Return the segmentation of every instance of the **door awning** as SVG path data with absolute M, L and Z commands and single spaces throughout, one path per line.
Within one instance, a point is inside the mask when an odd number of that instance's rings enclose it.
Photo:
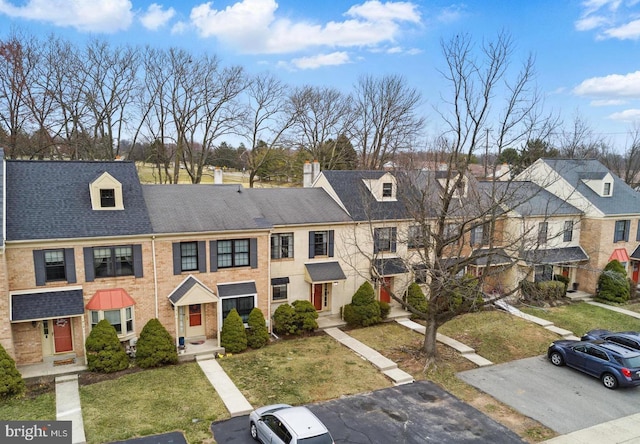
M 376 259 L 374 264 L 377 272 L 380 276 L 387 276 L 398 275 L 403 274 L 409 272 L 403 260 L 399 258 L 386 258 L 384 259 Z
M 254 281 L 247 282 L 222 284 L 217 284 L 218 293 L 221 298 L 227 297 L 248 296 L 257 294 L 256 286 Z
M 86 306 L 86 310 L 115 310 L 135 305 L 135 302 L 131 296 L 123 289 L 119 288 L 111 289 L 98 290 L 94 295 Z
M 212 303 L 218 302 L 218 298 L 213 291 L 192 275 L 189 275 L 184 279 L 182 283 L 175 288 L 167 297 L 174 306 L 186 306 L 195 304 Z
M 49 291 L 33 293 L 11 294 L 11 322 L 19 322 L 66 317 L 72 317 L 84 315 L 84 306 L 83 293 L 81 289 L 70 289 L 68 290 Z
M 315 263 L 305 264 L 305 281 L 312 283 L 317 283 L 332 282 L 347 279 L 338 261 L 333 262 Z
M 622 263 L 626 263 L 629 262 L 629 257 L 627 252 L 626 249 L 622 248 L 617 248 L 619 249 L 615 249 L 609 259 L 609 262 L 613 260 L 617 260 Z
M 569 263 L 580 262 L 588 260 L 589 258 L 585 251 L 579 246 L 574 247 L 554 248 L 550 249 L 532 250 L 525 253 L 519 258 L 531 264 L 543 265 L 547 265 Z

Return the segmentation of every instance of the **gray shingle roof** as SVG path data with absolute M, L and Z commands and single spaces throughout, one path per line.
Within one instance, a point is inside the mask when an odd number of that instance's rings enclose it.
M 374 263 L 377 273 L 381 276 L 389 276 L 403 274 L 409 272 L 404 262 L 401 258 L 385 258 L 383 259 L 376 259 Z
M 217 284 L 218 294 L 220 298 L 235 296 L 241 296 L 252 295 L 257 293 L 255 282 L 251 281 L 251 282 L 236 283 L 228 284 Z
M 586 261 L 589 259 L 584 250 L 578 246 L 573 247 L 569 247 L 532 250 L 524 252 L 521 256 L 522 259 L 530 263 L 543 264 L 549 264 L 568 263 Z
M 580 160 L 570 159 L 541 159 L 554 170 L 597 208 L 606 215 L 611 215 L 635 213 L 640 213 L 640 193 L 636 192 L 615 174 L 611 173 L 614 179 L 613 192 L 611 197 L 601 197 L 584 183 L 582 179 L 600 179 L 610 172 L 604 165 L 597 160 L 593 159 L 584 159 Z
M 579 215 L 583 212 L 577 208 L 554 195 L 543 188 L 532 182 L 524 181 L 513 181 L 509 182 L 485 182 L 481 185 L 486 192 L 495 196 L 498 201 L 503 202 L 507 207 L 523 216 L 542 216 L 565 215 Z
M 134 163 L 115 161 L 24 161 L 6 160 L 6 176 L 7 188 L 6 192 L 7 240 L 18 240 L 132 235 L 150 233 L 151 226 Z M 124 206 L 125 210 L 103 211 L 94 211 L 91 206 L 89 184 L 106 171 L 122 184 Z
M 84 311 L 83 293 L 82 290 L 62 290 L 60 291 L 51 291 L 38 293 L 14 295 L 11 296 L 11 320 L 14 322 L 83 315 Z
M 334 262 L 313 263 L 305 264 L 308 275 L 312 282 L 323 282 L 343 280 L 347 278 L 340 266 L 339 262 L 333 261 Z

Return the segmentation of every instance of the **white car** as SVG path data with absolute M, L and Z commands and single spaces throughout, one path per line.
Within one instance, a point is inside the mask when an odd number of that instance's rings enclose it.
M 334 444 L 333 438 L 322 422 L 306 407 L 295 407 L 285 404 L 277 404 L 258 408 L 249 415 L 250 423 L 250 433 L 253 439 L 266 444 Z

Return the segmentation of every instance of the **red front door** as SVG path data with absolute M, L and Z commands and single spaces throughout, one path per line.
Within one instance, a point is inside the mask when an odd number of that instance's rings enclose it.
M 317 311 L 321 311 L 323 306 L 322 302 L 323 296 L 323 284 L 314 284 L 313 287 L 312 301 L 314 306 Z
M 72 351 L 73 349 L 70 318 L 59 318 L 53 320 L 53 331 L 55 347 L 55 353 L 59 353 Z
M 199 304 L 193 304 L 189 306 L 189 327 L 198 326 L 202 325 L 201 305 Z
M 633 267 L 632 278 L 633 282 L 637 284 L 638 282 L 640 267 L 640 263 L 636 261 L 633 262 Z
M 390 303 L 391 299 L 389 291 L 391 289 L 392 279 L 393 278 L 387 277 L 383 277 L 382 280 L 380 290 L 380 301 L 383 302 Z

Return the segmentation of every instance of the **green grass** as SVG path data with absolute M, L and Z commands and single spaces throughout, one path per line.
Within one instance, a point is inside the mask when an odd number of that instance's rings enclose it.
M 606 329 L 614 331 L 619 331 L 632 330 L 636 331 L 640 330 L 640 320 L 614 311 L 592 305 L 587 303 L 582 302 L 569 305 L 542 309 L 533 307 L 518 307 L 524 312 L 553 322 L 557 326 L 572 331 L 576 336 L 580 336 L 592 329 Z
M 14 399 L 0 402 L 0 418 L 4 419 L 38 421 L 43 420 L 56 420 L 56 414 L 55 394 L 52 392 L 36 395 L 34 398 L 26 398 Z
M 209 428 L 211 422 L 228 418 L 228 413 L 217 393 L 202 372 L 197 363 L 192 362 L 185 364 L 172 366 L 126 375 L 116 379 L 80 387 L 80 393 L 86 437 L 89 443 L 101 443 L 173 431 L 183 431 L 189 443 L 213 442 Z

